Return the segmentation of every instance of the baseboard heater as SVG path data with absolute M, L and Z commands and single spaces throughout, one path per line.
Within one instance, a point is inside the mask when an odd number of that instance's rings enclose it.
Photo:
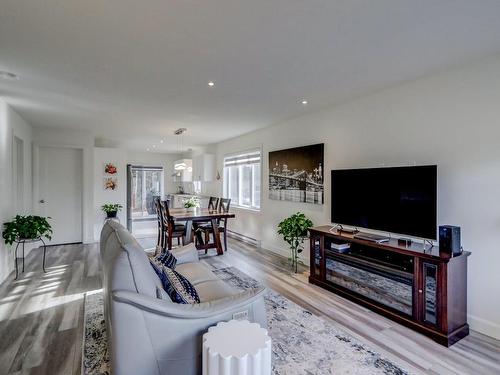
M 244 235 L 230 230 L 227 231 L 229 237 L 234 238 L 243 242 L 246 243 L 259 247 L 260 247 L 261 243 L 261 241 Z

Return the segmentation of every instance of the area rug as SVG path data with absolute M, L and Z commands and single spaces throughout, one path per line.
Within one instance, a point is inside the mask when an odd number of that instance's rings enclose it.
M 268 331 L 272 339 L 273 361 L 272 375 L 375 375 L 379 374 L 394 375 L 405 375 L 409 372 L 343 331 L 324 319 L 315 315 L 270 289 L 265 299 L 268 321 Z M 102 294 L 97 294 L 86 298 L 85 335 L 83 365 L 83 374 L 88 375 L 108 374 L 109 359 L 106 347 L 106 335 L 102 309 L 103 305 Z M 234 287 L 241 290 L 259 286 L 259 282 L 233 267 L 213 270 L 217 276 Z
M 110 374 L 109 366 L 110 362 L 109 354 L 107 348 L 107 334 L 104 317 L 104 308 L 103 295 L 102 291 L 95 291 L 85 294 L 84 315 L 84 333 L 82 349 L 82 374 L 87 375 L 106 375 Z

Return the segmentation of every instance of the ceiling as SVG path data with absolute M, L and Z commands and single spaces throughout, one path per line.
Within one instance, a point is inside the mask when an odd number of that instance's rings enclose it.
M 246 0 L 142 0 L 2 0 L 0 8 L 0 69 L 18 74 L 19 80 L 0 80 L 0 93 L 31 125 L 66 127 L 90 130 L 95 137 L 114 140 L 128 148 L 145 150 L 155 144 L 155 151 L 175 151 L 177 145 L 172 131 L 180 127 L 187 127 L 184 146 L 196 147 L 230 138 L 316 109 L 486 56 L 500 53 L 500 1 L 496 0 Z M 300 104 L 305 98 L 310 104 Z M 213 88 L 206 83 L 215 81 Z

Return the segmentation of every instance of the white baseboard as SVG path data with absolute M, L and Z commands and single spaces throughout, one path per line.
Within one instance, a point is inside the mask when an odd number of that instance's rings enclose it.
M 227 233 L 229 237 L 234 238 L 245 243 L 246 243 L 259 247 L 261 246 L 261 241 L 244 235 L 230 230 L 228 230 Z
M 277 254 L 288 258 L 291 256 L 290 251 L 289 249 L 267 243 L 263 243 L 262 248 L 270 251 Z M 309 265 L 309 249 L 308 245 L 306 245 L 304 250 L 299 256 L 299 257 L 305 265 Z
M 468 314 L 468 321 L 470 329 L 490 337 L 500 340 L 500 324 L 495 323 L 472 315 Z

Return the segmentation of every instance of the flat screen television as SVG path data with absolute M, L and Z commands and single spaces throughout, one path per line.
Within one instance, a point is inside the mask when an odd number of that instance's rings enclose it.
M 383 231 L 435 240 L 437 232 L 437 165 L 423 166 L 331 170 L 331 222 L 357 227 Z

